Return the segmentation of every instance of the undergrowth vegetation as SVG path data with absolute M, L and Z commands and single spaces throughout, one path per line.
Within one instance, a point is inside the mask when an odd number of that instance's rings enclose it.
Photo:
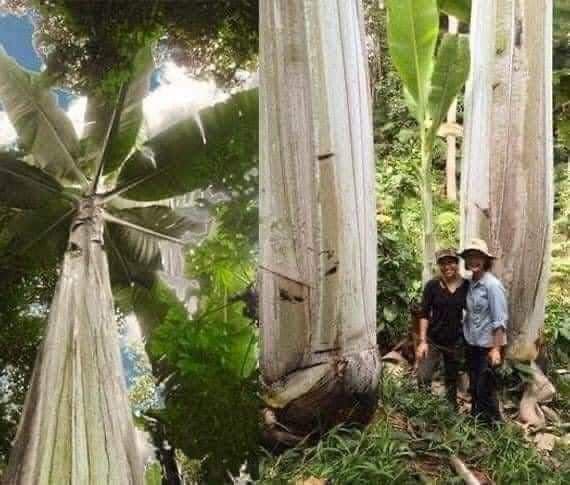
M 450 467 L 450 456 L 458 456 L 480 480 L 490 480 L 498 484 L 570 484 L 570 448 L 556 447 L 551 455 L 542 455 L 525 437 L 523 431 L 517 424 L 508 423 L 495 429 L 484 427 L 468 416 L 456 414 L 443 398 L 417 390 L 410 379 L 388 376 L 384 379 L 381 395 L 382 407 L 373 423 L 364 430 L 336 428 L 315 446 L 303 446 L 290 450 L 277 458 L 268 458 L 261 464 L 259 484 L 275 485 L 295 482 L 312 477 L 327 479 L 335 485 L 348 484 L 428 483 L 441 484 L 464 483 Z

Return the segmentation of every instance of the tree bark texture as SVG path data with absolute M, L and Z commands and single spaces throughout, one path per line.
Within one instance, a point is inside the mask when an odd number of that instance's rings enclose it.
M 508 290 L 510 308 L 509 335 L 510 356 L 529 361 L 536 357 L 538 340 L 543 326 L 550 256 L 553 210 L 552 83 L 552 0 L 482 0 L 473 3 L 471 21 L 471 76 L 468 82 L 465 103 L 465 133 L 462 178 L 462 241 L 478 236 L 487 239 L 491 248 L 499 256 L 494 270 Z
M 4 480 L 5 485 L 62 485 L 143 484 L 143 465 L 139 457 L 120 355 L 107 260 L 102 244 L 102 220 L 98 208 L 90 201 L 85 201 L 72 225 L 69 248 L 65 255 L 60 277 L 50 311 L 46 335 L 36 363 L 22 418 Z
M 266 391 L 266 401 L 279 422 L 293 433 L 305 434 L 315 429 L 319 420 L 323 427 L 348 417 L 356 401 L 363 421 L 375 406 L 379 364 L 376 342 L 376 228 L 375 177 L 371 106 L 361 3 L 357 0 L 269 0 L 260 3 L 261 64 L 260 115 L 260 271 L 261 369 Z

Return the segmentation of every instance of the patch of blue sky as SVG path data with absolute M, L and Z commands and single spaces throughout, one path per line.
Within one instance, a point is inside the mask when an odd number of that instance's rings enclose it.
M 0 15 L 0 43 L 9 55 L 15 59 L 21 66 L 29 70 L 38 72 L 42 70 L 43 63 L 41 58 L 33 47 L 32 38 L 34 28 L 31 20 L 29 16 Z M 58 102 L 64 108 L 66 109 L 75 96 L 70 93 L 57 88 Z

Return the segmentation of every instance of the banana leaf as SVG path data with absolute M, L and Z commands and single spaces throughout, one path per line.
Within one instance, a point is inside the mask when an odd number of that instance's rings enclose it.
M 7 221 L 3 221 L 3 225 L 0 231 L 0 267 L 7 268 L 13 268 L 19 271 L 25 271 L 33 269 L 51 268 L 61 262 L 67 246 L 72 216 L 75 209 L 68 206 L 64 201 L 53 201 L 39 209 L 13 212 Z
M 123 197 L 140 201 L 151 201 L 169 198 L 213 185 L 226 187 L 242 179 L 246 172 L 257 165 L 258 145 L 258 90 L 248 90 L 233 95 L 228 100 L 204 109 L 199 114 L 200 122 L 194 117 L 176 124 L 146 142 L 144 151 L 137 151 L 127 160 L 121 169 L 117 184 L 119 193 L 124 192 Z M 129 191 L 124 189 L 132 186 Z
M 114 137 L 110 140 L 105 162 L 103 174 L 107 174 L 119 168 L 134 147 L 138 135 L 143 121 L 143 112 L 142 101 L 149 92 L 150 80 L 154 65 L 150 47 L 146 47 L 139 52 L 134 60 L 133 73 L 129 80 L 117 130 Z M 98 94 L 88 99 L 87 108 L 85 116 L 85 153 L 81 164 L 82 168 L 90 173 L 95 173 L 96 163 L 104 147 L 107 132 L 118 100 L 103 94 Z
M 160 249 L 157 236 L 118 223 L 107 222 L 105 231 L 106 235 L 106 245 L 110 262 L 111 276 L 113 284 L 129 285 L 133 283 L 149 289 L 156 280 L 156 271 L 162 269 Z M 146 230 L 167 236 L 179 238 L 192 231 L 197 227 L 202 228 L 195 221 L 165 206 L 149 206 L 118 210 L 110 210 L 111 214 L 119 220 Z
M 428 114 L 431 120 L 431 136 L 435 136 L 436 131 L 445 118 L 451 104 L 466 82 L 469 73 L 470 61 L 469 42 L 467 36 L 454 34 L 445 34 L 439 47 L 431 82 L 431 88 L 428 100 Z
M 388 0 L 387 4 L 388 14 L 388 44 L 392 60 L 402 79 L 405 88 L 413 102 L 414 110 L 417 114 L 418 120 L 422 123 L 424 118 L 427 101 L 429 81 L 433 70 L 433 59 L 439 28 L 439 14 L 436 0 Z
M 18 135 L 18 142 L 27 152 L 33 155 L 34 163 L 60 181 L 65 180 L 86 183 L 86 179 L 76 164 L 76 158 L 79 153 L 79 144 L 73 125 L 64 112 L 58 107 L 57 102 L 53 94 L 43 86 L 40 75 L 29 72 L 20 67 L 0 46 L 0 101 L 3 105 L 6 112 Z
M 63 188 L 56 179 L 40 169 L 30 165 L 19 159 L 15 154 L 8 152 L 0 153 L 0 204 L 11 208 L 28 209 L 39 209 L 64 196 Z

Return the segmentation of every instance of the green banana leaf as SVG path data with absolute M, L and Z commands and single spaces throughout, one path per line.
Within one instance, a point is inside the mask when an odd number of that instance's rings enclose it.
M 143 119 L 143 111 L 142 102 L 148 93 L 150 85 L 150 78 L 154 68 L 151 47 L 146 47 L 139 52 L 134 60 L 133 73 L 128 83 L 117 132 L 110 142 L 105 162 L 103 174 L 107 174 L 119 168 L 134 147 Z M 82 160 L 81 167 L 89 173 L 94 173 L 96 169 L 96 163 L 104 146 L 107 132 L 117 103 L 116 99 L 107 97 L 102 94 L 98 94 L 88 99 L 87 108 L 85 116 L 85 154 Z
M 433 68 L 433 59 L 439 28 L 439 14 L 436 0 L 388 0 L 387 4 L 388 14 L 388 42 L 390 54 L 395 66 L 401 77 L 405 88 L 410 97 L 414 101 L 412 109 L 421 124 L 423 123 L 426 109 L 429 83 Z
M 6 152 L 0 152 L 0 204 L 8 207 L 22 209 L 39 209 L 50 203 L 63 197 L 63 188 L 58 181 L 45 172 L 38 168 L 30 165 L 19 159 L 14 153 Z
M 62 260 L 67 245 L 72 217 L 74 210 L 61 201 L 53 201 L 40 209 L 19 211 L 14 212 L 8 221 L 4 221 L 0 233 L 0 268 L 12 268 L 18 271 L 26 271 L 34 269 L 43 269 L 52 268 Z
M 18 142 L 27 152 L 33 155 L 35 164 L 60 181 L 64 180 L 86 182 L 85 178 L 76 165 L 76 158 L 79 153 L 79 144 L 73 125 L 66 115 L 58 106 L 55 98 L 51 92 L 43 86 L 39 75 L 26 71 L 7 55 L 4 49 L 0 45 L 0 101 L 3 105 L 6 112 L 18 135 Z
M 110 266 L 111 276 L 113 284 L 120 284 L 127 285 L 134 283 L 144 287 L 149 288 L 154 284 L 156 277 L 154 273 L 162 268 L 160 250 L 157 237 L 140 231 L 136 229 L 113 223 L 106 223 L 105 231 L 107 235 L 106 243 Z M 193 230 L 196 225 L 194 221 L 165 206 L 149 206 L 118 210 L 110 210 L 112 215 L 122 220 L 149 230 L 174 237 L 182 237 L 186 233 Z
M 258 153 L 258 94 L 256 89 L 237 93 L 225 101 L 204 109 L 199 113 L 200 125 L 194 117 L 176 124 L 146 142 L 144 151 L 137 151 L 127 160 L 121 169 L 118 179 L 117 187 L 125 186 L 135 182 L 140 182 L 124 194 L 125 198 L 141 201 L 150 201 L 164 199 L 184 194 L 196 189 L 205 188 L 211 185 L 227 187 L 231 180 L 241 179 L 246 172 L 256 166 Z
M 430 135 L 433 137 L 446 116 L 451 104 L 466 82 L 470 67 L 470 61 L 469 42 L 467 36 L 454 34 L 445 34 L 439 47 L 431 82 L 431 88 L 428 100 L 428 115 L 431 121 Z
M 448 15 L 453 16 L 457 18 L 462 22 L 469 24 L 470 20 L 471 8 L 471 0 L 438 0 L 438 6 L 440 10 L 444 12 Z

